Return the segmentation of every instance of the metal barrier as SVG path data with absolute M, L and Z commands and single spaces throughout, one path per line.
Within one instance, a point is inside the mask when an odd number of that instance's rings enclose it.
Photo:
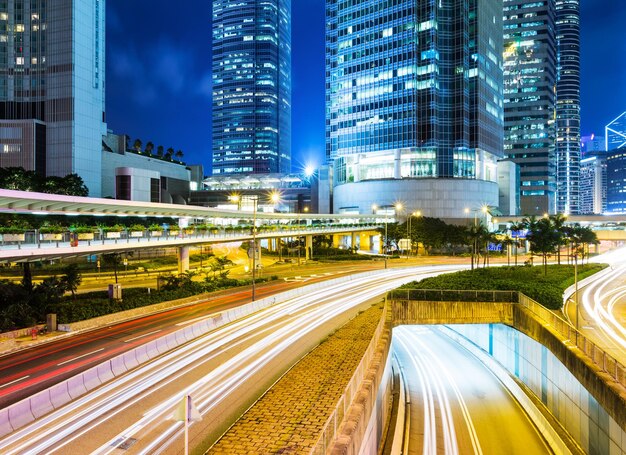
M 460 290 L 421 289 L 397 289 L 387 293 L 387 298 L 391 300 L 421 300 L 426 301 L 467 302 L 499 302 L 518 303 L 518 291 Z
M 569 340 L 598 367 L 623 387 L 626 387 L 626 367 L 579 331 L 568 322 L 555 313 L 547 309 L 537 302 L 521 293 L 519 293 L 519 304 L 527 309 L 536 316 L 552 326 L 560 335 Z
M 362 382 L 366 375 L 385 327 L 388 307 L 386 303 L 381 318 L 372 338 L 356 370 L 345 389 L 335 409 L 325 424 L 320 436 L 317 442 L 309 454 L 316 455 L 324 455 L 330 445 L 334 440 L 337 432 Z

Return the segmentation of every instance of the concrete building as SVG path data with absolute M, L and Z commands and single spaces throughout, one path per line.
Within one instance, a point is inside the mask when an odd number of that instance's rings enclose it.
M 498 162 L 499 207 L 499 211 L 504 215 L 516 216 L 520 214 L 520 166 L 511 160 L 502 160 Z
M 205 178 L 202 182 L 202 190 L 191 191 L 190 204 L 210 207 L 252 211 L 255 198 L 259 212 L 304 213 L 320 213 L 315 201 L 311 197 L 311 185 L 312 179 L 308 176 L 300 174 L 271 174 L 267 175 L 229 176 L 213 176 Z
M 579 210 L 579 187 L 581 154 L 580 107 L 580 0 L 556 0 L 556 7 L 557 55 L 558 59 L 557 70 L 556 135 L 557 184 L 557 204 L 556 208 L 558 213 L 577 214 Z
M 579 210 L 580 214 L 601 214 L 606 212 L 607 208 L 607 156 L 606 152 L 600 152 L 592 151 L 586 153 L 581 161 L 580 168 L 580 205 Z
M 127 148 L 126 136 L 109 133 L 102 141 L 102 186 L 101 191 L 102 197 L 108 197 L 116 199 L 151 202 L 186 204 L 189 200 L 191 181 L 191 170 L 183 163 L 168 160 L 145 154 Z M 196 169 L 195 174 L 202 173 Z
M 291 0 L 212 0 L 212 60 L 213 96 L 212 134 L 213 138 L 213 175 L 290 173 L 291 164 Z
M 101 137 L 106 134 L 105 113 L 105 0 L 57 0 L 51 1 L 5 0 L 0 3 L 0 151 L 0 167 L 20 166 L 44 176 L 64 176 L 73 172 L 82 177 L 92 196 L 101 196 Z
M 605 129 L 606 145 L 606 150 L 614 150 L 626 147 L 626 112 L 624 112 L 607 125 Z
M 520 166 L 521 186 L 521 214 L 531 214 L 555 213 L 556 207 L 557 175 L 555 143 L 556 135 L 555 122 L 557 70 L 556 13 L 554 0 L 542 0 L 530 2 L 526 0 L 504 0 L 504 97 L 505 155 Z
M 465 207 L 498 206 L 497 161 L 502 155 L 503 125 L 502 88 L 502 2 L 458 0 L 442 3 L 395 0 L 383 2 L 350 2 L 331 0 L 326 2 L 326 153 L 328 162 L 333 165 L 333 212 L 371 213 L 373 203 L 382 209 L 401 201 L 408 213 L 418 210 L 425 215 L 450 219 L 463 219 Z

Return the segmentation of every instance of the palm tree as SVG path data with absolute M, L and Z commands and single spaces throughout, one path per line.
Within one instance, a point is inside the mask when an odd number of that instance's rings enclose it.
M 515 260 L 514 265 L 517 266 L 518 264 L 518 249 L 520 244 L 519 239 L 519 235 L 520 231 L 524 230 L 525 226 L 523 222 L 516 223 L 512 222 L 510 225 L 511 237 L 515 239 L 513 244 L 515 248 L 514 253 Z M 512 235 L 514 231 L 517 235 Z
M 178 150 L 177 152 L 176 150 L 175 156 L 180 162 L 181 160 L 184 155 L 185 154 L 181 151 L 183 150 Z
M 146 145 L 144 151 L 149 155 L 151 155 L 153 150 L 154 150 L 154 145 L 150 140 Z
M 561 247 L 566 244 L 567 238 L 565 234 L 565 223 L 567 219 L 566 215 L 560 214 L 552 215 L 549 218 L 553 228 L 556 232 L 558 243 L 557 248 L 557 252 L 558 264 L 561 265 Z
M 170 148 L 168 148 L 165 155 L 165 159 L 166 159 L 171 161 L 172 157 L 174 154 L 174 150 L 171 146 Z
M 486 227 L 481 223 L 479 224 L 470 226 L 467 230 L 467 234 L 468 244 L 470 241 L 472 246 L 471 263 L 471 269 L 474 270 L 474 262 L 475 260 L 477 269 L 479 265 L 480 251 L 479 245 L 481 245 L 489 233 Z
M 532 229 L 529 229 L 527 237 L 530 243 L 532 255 L 533 254 L 541 255 L 543 259 L 544 271 L 544 275 L 547 275 L 547 257 L 555 253 L 559 245 L 559 237 L 553 227 L 552 223 L 549 218 L 543 218 L 532 224 Z
M 157 155 L 160 159 L 161 158 L 164 156 L 164 147 L 161 145 L 160 144 L 157 148 Z
M 142 147 L 142 141 L 139 139 L 135 139 L 134 143 L 133 144 L 133 148 L 136 150 L 134 151 L 140 152 Z
M 78 270 L 78 266 L 75 264 L 70 264 L 63 269 L 64 276 L 60 279 L 65 289 L 71 292 L 73 298 L 75 298 L 75 293 L 82 280 L 82 278 Z

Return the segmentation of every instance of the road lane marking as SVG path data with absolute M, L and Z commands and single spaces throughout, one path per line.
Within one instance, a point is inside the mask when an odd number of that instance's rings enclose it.
M 81 355 L 76 357 L 57 364 L 57 366 L 60 366 L 73 361 L 90 355 L 104 350 L 104 348 L 102 348 L 97 350 Z
M 132 338 L 124 341 L 125 343 L 129 342 L 145 337 L 159 332 L 163 330 L 161 329 L 151 332 Z
M 23 380 L 30 377 L 30 375 L 27 375 L 20 378 L 14 380 L 5 384 L 1 385 L 0 384 L 0 388 L 3 388 L 10 385 Z
M 221 316 L 223 312 L 219 312 L 215 313 L 210 314 L 212 315 L 206 316 L 202 316 L 192 319 L 181 322 L 176 324 L 176 326 L 183 326 L 188 325 L 192 323 L 201 321 L 214 318 Z

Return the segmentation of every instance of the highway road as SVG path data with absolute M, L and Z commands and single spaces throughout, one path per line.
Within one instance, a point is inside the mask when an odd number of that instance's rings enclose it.
M 605 351 L 626 366 L 626 248 L 621 248 L 594 258 L 593 261 L 607 263 L 611 266 L 610 270 L 601 273 L 587 285 L 580 289 L 578 297 L 578 316 L 576 312 L 575 298 L 569 300 L 564 307 L 564 313 L 573 326 L 578 326 L 581 332 Z
M 182 423 L 170 420 L 177 404 L 186 393 L 191 395 L 204 419 L 191 426 L 190 439 L 193 445 L 211 443 L 265 390 L 285 371 L 337 326 L 359 310 L 377 300 L 387 291 L 412 280 L 459 269 L 459 265 L 382 270 L 374 276 L 356 279 L 346 283 L 333 285 L 284 302 L 218 329 L 116 379 L 0 440 L 0 454 L 73 453 L 131 453 L 144 454 L 179 453 L 182 447 Z M 187 323 L 200 319 L 188 317 Z M 178 322 L 178 329 L 186 322 Z
M 408 455 L 463 454 L 488 454 L 527 455 L 551 453 L 550 449 L 523 410 L 493 373 L 469 352 L 443 334 L 433 326 L 402 326 L 394 329 L 393 342 L 393 351 L 399 360 L 408 387 L 410 398 L 410 428 L 408 444 Z
M 55 340 L 35 347 L 0 356 L 0 409 L 7 406 L 131 349 L 179 329 L 179 324 L 191 319 L 217 313 L 232 308 L 250 301 L 250 289 L 233 291 L 225 291 L 195 304 L 173 309 L 117 324 Z M 304 283 L 300 280 L 291 282 L 279 281 L 258 286 L 256 293 L 258 299 L 301 286 Z M 354 273 L 355 268 L 343 268 L 332 273 L 307 277 L 306 285 L 324 280 Z

